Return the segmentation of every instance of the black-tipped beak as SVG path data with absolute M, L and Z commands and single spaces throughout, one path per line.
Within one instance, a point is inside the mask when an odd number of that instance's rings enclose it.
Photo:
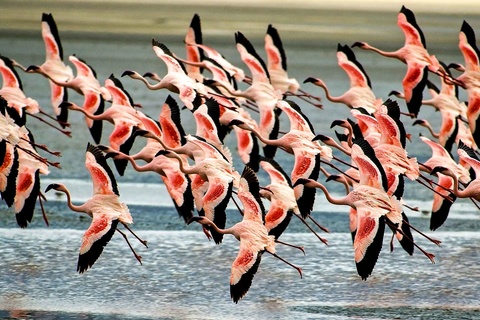
M 431 171 L 430 174 L 430 175 L 434 175 L 439 172 L 441 172 L 448 169 L 444 168 L 446 167 L 439 166 L 434 167 Z
M 167 150 L 162 150 L 158 151 L 155 155 L 155 157 L 162 155 L 166 156 L 167 155 L 171 152 Z
M 412 125 L 412 126 L 425 124 L 425 120 L 419 119 L 415 121 L 414 121 Z
M 296 180 L 292 187 L 294 188 L 299 185 L 304 185 L 310 181 L 309 179 L 301 178 L 300 178 Z
M 201 217 L 197 216 L 195 216 L 191 218 L 187 223 L 187 225 L 189 225 L 193 222 L 197 222 L 201 220 Z
M 330 140 L 330 138 L 322 134 L 319 134 L 315 136 L 312 140 L 312 142 L 315 141 L 319 140 L 323 142 L 329 140 Z
M 364 46 L 364 43 L 362 42 L 355 42 L 351 45 L 352 49 L 354 47 L 360 47 L 360 48 Z
M 333 181 L 335 181 L 339 180 L 341 176 L 339 175 L 335 175 L 331 174 L 333 175 L 328 176 L 326 180 L 326 182 Z
M 60 109 L 64 108 L 68 108 L 72 106 L 73 104 L 71 102 L 65 101 L 63 102 L 58 106 Z
M 230 121 L 227 126 L 228 127 L 235 126 L 233 125 L 237 126 L 240 126 L 246 124 L 242 121 L 237 119 L 233 119 L 235 120 Z
M 24 70 L 27 72 L 35 72 L 41 68 L 35 65 L 31 65 L 29 66 Z
M 46 193 L 52 189 L 56 189 L 58 186 L 58 184 L 52 184 L 48 185 L 44 192 Z
M 345 125 L 345 121 L 343 120 L 334 120 L 331 124 L 330 128 L 332 128 L 336 126 L 344 127 Z
M 121 76 L 122 77 L 126 76 L 130 76 L 134 74 L 134 72 L 130 70 L 127 70 L 123 72 Z
M 317 79 L 313 77 L 309 77 L 307 78 L 302 82 L 305 83 L 314 83 L 318 80 Z

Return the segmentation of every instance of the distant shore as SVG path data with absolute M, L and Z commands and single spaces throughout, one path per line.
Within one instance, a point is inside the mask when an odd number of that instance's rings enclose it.
M 138 1 L 128 0 L 46 0 L 36 1 L 8 0 L 2 2 L 0 13 L 0 33 L 3 37 L 7 36 L 40 35 L 40 21 L 42 12 L 49 12 L 53 14 L 62 37 L 70 37 L 83 36 L 102 39 L 109 36 L 130 39 L 150 39 L 154 37 L 183 37 L 195 12 L 201 16 L 204 38 L 210 41 L 221 38 L 232 37 L 235 32 L 242 31 L 250 39 L 259 39 L 263 37 L 268 24 L 273 24 L 280 30 L 282 38 L 293 44 L 313 40 L 335 42 L 340 40 L 348 42 L 360 40 L 365 41 L 402 42 L 403 35 L 396 24 L 396 16 L 403 3 L 416 13 L 418 23 L 426 34 L 428 43 L 440 45 L 454 45 L 458 40 L 458 34 L 463 19 L 469 21 L 474 29 L 480 29 L 478 18 L 480 13 L 480 1 L 459 0 L 454 2 L 445 0 L 398 1 L 394 0 L 332 1 L 315 0 L 295 1 L 291 0 L 281 1 L 256 1 L 252 0 L 236 1 L 205 0 L 200 4 L 192 0 L 167 1 L 147 0 Z M 435 27 L 441 25 L 445 32 L 433 34 L 429 33 L 429 26 Z

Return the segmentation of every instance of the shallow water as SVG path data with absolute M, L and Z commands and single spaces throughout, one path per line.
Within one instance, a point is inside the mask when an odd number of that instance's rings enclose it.
M 248 294 L 236 305 L 230 301 L 228 281 L 231 263 L 236 255 L 239 243 L 230 236 L 219 247 L 206 240 L 198 225 L 185 226 L 178 217 L 157 174 L 139 174 L 128 168 L 124 177 L 117 177 L 122 200 L 128 204 L 135 221 L 133 228 L 142 237 L 148 240 L 149 247 L 145 248 L 129 237 L 143 259 L 143 265 L 139 265 L 120 236 L 116 234 L 93 267 L 81 276 L 75 272 L 81 236 L 90 223 L 89 218 L 68 211 L 62 197 L 49 192 L 45 205 L 51 226 L 46 229 L 38 207 L 32 224 L 25 230 L 19 230 L 9 209 L 1 206 L 0 223 L 0 319 L 102 319 L 125 318 L 148 319 L 236 319 L 248 317 L 254 319 L 393 319 L 474 318 L 479 311 L 480 256 L 478 211 L 470 201 L 456 201 L 446 223 L 439 231 L 427 233 L 443 242 L 440 248 L 416 234 L 418 244 L 436 256 L 434 265 L 417 250 L 413 256 L 408 256 L 395 242 L 395 251 L 389 252 L 389 236 L 385 237 L 383 250 L 371 277 L 363 282 L 357 275 L 353 259 L 346 208 L 329 205 L 318 192 L 313 217 L 331 230 L 331 234 L 320 234 L 328 239 L 329 247 L 322 244 L 298 221 L 294 220 L 282 240 L 305 246 L 306 255 L 292 248 L 278 246 L 278 254 L 303 268 L 303 280 L 294 270 L 266 254 Z M 165 72 L 164 66 L 154 55 L 149 42 L 121 37 L 91 38 L 70 33 L 63 41 L 66 56 L 75 53 L 95 68 L 99 79 L 106 79 L 112 72 L 119 77 L 125 69 Z M 91 194 L 90 178 L 84 167 L 84 149 L 90 138 L 81 115 L 70 113 L 73 136 L 70 140 L 30 118 L 28 124 L 37 141 L 62 152 L 62 170 L 53 169 L 42 181 L 42 190 L 51 182 L 62 182 L 69 186 L 76 202 L 85 201 Z M 290 35 L 286 44 L 290 75 L 301 81 L 311 75 L 323 78 L 335 96 L 348 88 L 347 77 L 336 64 L 336 42 L 323 39 L 300 42 Z M 389 91 L 400 87 L 404 71 L 402 63 L 359 51 L 357 56 L 369 74 L 377 96 L 386 99 Z M 1 52 L 25 65 L 41 63 L 44 57 L 43 43 L 38 34 L 19 37 L 0 37 Z M 150 92 L 133 79 L 121 79 L 125 87 L 148 115 L 156 117 L 168 93 L 163 91 Z M 347 107 L 324 102 L 324 111 L 301 103 L 319 133 L 334 135 L 329 125 L 333 120 L 348 117 Z M 26 93 L 48 108 L 48 83 L 38 75 L 21 74 Z M 408 204 L 428 213 L 431 205 L 432 193 L 416 183 L 408 181 L 405 196 Z M 430 156 L 430 150 L 417 138 L 421 129 L 410 126 L 413 120 L 405 119 L 405 126 L 413 137 L 406 149 L 421 162 Z M 237 65 L 243 66 L 230 38 L 220 41 L 214 46 Z M 429 214 L 406 211 L 412 224 L 426 232 L 429 224 Z M 183 37 L 165 36 L 162 40 L 176 53 L 184 53 Z M 436 55 L 448 62 L 463 61 L 456 48 L 448 47 Z M 434 124 L 440 121 L 438 113 L 423 107 L 419 115 Z M 430 22 L 427 37 L 439 38 L 446 27 Z M 338 41 L 350 41 L 355 28 L 336 30 Z M 291 156 L 279 151 L 277 160 L 289 171 L 292 164 Z M 185 110 L 181 118 L 187 132 L 192 132 L 193 118 Z M 227 223 L 235 223 L 240 217 L 231 203 Z M 307 91 L 323 96 L 322 90 L 304 85 Z M 449 25 L 461 24 L 461 17 L 451 16 Z M 333 193 L 340 195 L 342 188 L 328 184 Z M 71 100 L 80 104 L 81 97 L 72 92 Z M 104 143 L 111 126 L 105 123 Z M 374 28 L 367 20 L 362 28 Z M 226 141 L 233 148 L 234 138 Z M 395 19 L 389 28 L 396 30 Z M 237 169 L 243 166 L 235 158 Z M 433 48 L 441 47 L 437 41 Z M 261 39 L 257 39 L 260 51 Z

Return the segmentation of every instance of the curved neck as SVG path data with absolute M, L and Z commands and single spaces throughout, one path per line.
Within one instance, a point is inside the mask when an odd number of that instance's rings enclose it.
M 349 205 L 349 204 L 346 200 L 346 198 L 335 198 L 331 196 L 327 188 L 323 185 L 317 182 L 316 181 L 314 187 L 321 189 L 325 195 L 326 199 L 331 203 L 337 205 Z
M 217 226 L 214 222 L 209 219 L 204 217 L 203 219 L 207 222 L 201 224 L 207 225 L 214 229 L 217 233 L 225 235 L 226 234 L 234 234 L 234 232 L 233 228 L 222 229 Z
M 69 208 L 73 211 L 78 212 L 86 212 L 83 205 L 79 206 L 74 205 L 71 200 L 71 196 L 69 191 L 66 189 L 62 190 L 60 191 L 62 191 L 66 194 L 67 200 L 67 204 Z

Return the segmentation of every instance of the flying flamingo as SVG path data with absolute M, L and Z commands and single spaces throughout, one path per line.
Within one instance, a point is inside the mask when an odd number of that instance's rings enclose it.
M 114 128 L 109 137 L 109 144 L 114 150 L 121 151 L 125 153 L 129 152 L 133 144 L 135 137 L 135 131 L 137 128 L 150 130 L 156 134 L 160 134 L 160 130 L 157 123 L 142 112 L 135 109 L 131 97 L 124 89 L 120 81 L 112 75 L 105 81 L 105 87 L 112 99 L 112 105 L 104 111 L 93 113 L 71 102 L 63 102 L 59 107 L 78 111 L 84 114 L 86 118 L 98 123 L 105 120 L 114 124 Z M 123 175 L 128 161 L 115 160 L 114 163 L 120 175 Z M 99 126 L 99 138 L 101 135 L 103 126 Z
M 93 114 L 103 113 L 106 101 L 111 99 L 110 93 L 103 87 L 100 84 L 95 71 L 92 67 L 83 60 L 74 55 L 69 56 L 69 61 L 76 67 L 76 76 L 72 79 L 57 79 L 46 73 L 42 73 L 57 85 L 72 89 L 84 97 L 82 108 L 87 112 Z M 96 143 L 100 143 L 102 128 L 102 121 L 95 121 L 85 116 L 85 120 L 92 137 Z
M 430 147 L 432 151 L 432 156 L 427 161 L 420 165 L 420 170 L 430 173 L 436 167 L 441 167 L 448 168 L 450 173 L 454 173 L 462 183 L 467 183 L 471 180 L 468 170 L 464 167 L 456 163 L 447 150 L 438 143 L 431 140 L 426 137 L 421 136 L 420 139 Z M 439 171 L 439 178 L 438 185 L 434 189 L 435 192 L 432 207 L 432 213 L 430 223 L 430 229 L 434 230 L 440 227 L 447 219 L 450 209 L 457 197 L 452 196 L 450 191 L 449 191 L 453 184 L 453 178 L 450 176 L 444 175 L 442 171 Z
M 420 108 L 423 95 L 423 90 L 426 85 L 428 71 L 445 76 L 442 72 L 438 61 L 435 56 L 431 55 L 427 52 L 425 38 L 423 33 L 416 21 L 414 13 L 403 5 L 398 15 L 397 24 L 403 32 L 405 36 L 405 45 L 396 51 L 391 52 L 383 51 L 364 42 L 355 42 L 351 47 L 358 47 L 362 49 L 374 51 L 386 57 L 395 58 L 407 64 L 407 72 L 402 82 L 405 99 L 409 111 L 413 117 L 417 116 Z
M 304 80 L 304 83 L 311 83 L 324 89 L 328 100 L 332 102 L 342 103 L 351 108 L 365 108 L 369 113 L 373 113 L 382 102 L 379 98 L 377 99 L 372 91 L 371 82 L 366 72 L 363 67 L 356 58 L 354 53 L 348 46 L 344 45 L 338 44 L 337 49 L 337 57 L 338 65 L 345 71 L 349 78 L 350 82 L 350 87 L 346 92 L 339 96 L 332 96 L 323 80 L 318 78 L 310 77 Z
M 272 86 L 277 90 L 285 97 L 290 95 L 295 96 L 317 107 L 322 108 L 320 103 L 320 98 L 313 96 L 300 88 L 300 85 L 295 78 L 289 78 L 287 71 L 287 59 L 283 44 L 277 29 L 270 24 L 269 25 L 265 37 L 265 51 L 267 55 L 267 68 Z M 313 102 L 305 97 L 317 100 L 317 103 Z
M 452 190 L 453 194 L 459 198 L 471 198 L 477 201 L 480 201 L 480 162 L 477 158 L 471 157 L 464 149 L 458 148 L 457 152 L 460 158 L 466 163 L 471 166 L 475 173 L 475 178 L 471 180 L 467 186 L 462 190 L 459 189 L 459 179 L 458 175 L 449 168 L 444 166 L 437 166 L 432 169 L 431 174 L 439 172 L 448 176 L 453 179 L 453 186 Z
M 378 258 L 381 249 L 385 225 L 385 215 L 394 210 L 390 199 L 383 186 L 384 174 L 376 163 L 373 162 L 370 156 L 365 155 L 363 148 L 355 143 L 352 146 L 352 161 L 358 166 L 360 181 L 344 198 L 336 198 L 332 197 L 325 186 L 312 179 L 299 179 L 294 185 L 302 184 L 311 188 L 320 188 L 324 193 L 328 201 L 333 204 L 340 205 L 348 205 L 356 210 L 356 222 L 357 230 L 355 234 L 354 245 L 354 256 L 358 273 L 365 281 L 372 272 Z
M 71 81 L 74 77 L 73 71 L 70 66 L 66 65 L 63 60 L 63 50 L 56 24 L 52 14 L 43 13 L 41 25 L 42 27 L 42 37 L 45 45 L 46 53 L 46 61 L 41 65 L 31 65 L 25 68 L 19 65 L 25 72 L 38 73 L 43 75 L 48 78 L 53 78 L 57 82 L 66 82 Z M 65 128 L 68 124 L 68 110 L 59 108 L 60 103 L 64 101 L 68 101 L 68 93 L 65 87 L 57 84 L 53 81 L 49 79 L 51 91 L 51 100 L 53 109 L 59 123 Z
M 464 66 L 456 64 L 456 68 L 464 72 L 455 79 L 460 82 L 462 87 L 467 91 L 468 99 L 467 119 L 476 145 L 480 145 L 480 130 L 476 130 L 480 123 L 480 91 L 479 87 L 480 79 L 480 51 L 477 46 L 475 33 L 471 26 L 464 20 L 459 35 L 459 48 L 464 58 L 465 64 Z
M 98 147 L 104 152 L 106 153 L 106 157 L 113 157 L 113 159 L 121 159 L 129 161 L 136 172 L 155 172 L 160 175 L 180 217 L 182 217 L 186 223 L 193 217 L 194 203 L 191 188 L 191 179 L 179 169 L 179 165 L 176 160 L 160 155 L 154 158 L 144 165 L 140 165 L 136 162 L 134 157 L 106 146 L 99 145 Z
M 236 303 L 245 296 L 251 286 L 253 278 L 258 269 L 263 253 L 267 252 L 280 259 L 296 269 L 302 277 L 302 270 L 276 255 L 274 236 L 268 235 L 268 231 L 264 224 L 264 209 L 260 199 L 258 179 L 252 169 L 246 166 L 241 176 L 237 195 L 244 207 L 242 221 L 227 229 L 222 229 L 216 226 L 216 224 L 204 216 L 192 217 L 191 222 L 195 221 L 205 226 L 209 226 L 219 234 L 232 234 L 236 239 L 240 241 L 240 248 L 237 256 L 232 264 L 230 280 L 230 292 L 232 300 Z
M 202 87 L 187 75 L 185 68 L 173 55 L 166 45 L 153 39 L 152 42 L 152 47 L 155 53 L 167 66 L 167 74 L 157 83 L 152 85 L 143 77 L 135 71 L 127 70 L 123 72 L 122 77 L 125 76 L 142 81 L 150 90 L 158 90 L 164 88 L 172 92 L 179 94 L 179 97 L 189 110 L 193 110 L 195 102 L 196 104 L 200 98 L 198 91 L 203 94 Z
M 83 212 L 92 217 L 92 221 L 89 227 L 85 232 L 82 239 L 77 266 L 77 270 L 80 274 L 91 268 L 101 254 L 116 230 L 118 230 L 124 237 L 138 261 L 141 263 L 141 257 L 133 250 L 124 233 L 117 229 L 117 225 L 121 223 L 129 230 L 128 224 L 134 223 L 132 217 L 126 204 L 120 202 L 118 188 L 115 178 L 104 157 L 100 149 L 88 143 L 87 148 L 85 165 L 91 176 L 93 184 L 93 197 L 88 200 L 82 205 L 72 205 L 70 192 L 65 185 L 56 183 L 47 186 L 45 193 L 52 189 L 66 194 L 68 207 L 73 211 L 78 212 Z M 141 240 L 145 247 L 147 242 Z
M 21 126 L 26 124 L 26 114 L 43 122 L 66 135 L 70 137 L 70 132 L 59 128 L 37 115 L 39 113 L 48 117 L 50 116 L 42 110 L 37 100 L 34 99 L 25 95 L 20 77 L 14 68 L 14 61 L 9 58 L 4 56 L 0 56 L 0 72 L 3 82 L 0 90 L 0 94 L 7 102 L 8 106 L 16 111 L 17 115 L 10 114 L 17 124 Z
M 225 158 L 221 152 L 212 145 L 198 137 L 187 136 L 191 143 L 199 148 L 199 150 L 206 156 L 195 159 L 195 164 L 191 165 L 185 164 L 183 159 L 176 152 L 167 150 L 161 150 L 157 155 L 164 155 L 178 160 L 180 170 L 186 174 L 198 174 L 200 181 L 194 180 L 192 184 L 192 191 L 199 209 L 199 214 L 205 216 L 214 222 L 218 227 L 223 228 L 226 222 L 226 216 L 225 211 L 232 193 L 234 181 L 236 177 L 232 164 Z M 217 244 L 221 243 L 223 236 L 212 229 L 211 235 Z M 205 233 L 209 238 L 208 229 L 204 229 Z
M 265 216 L 265 225 L 270 235 L 275 236 L 276 241 L 285 230 L 289 224 L 292 216 L 294 215 L 301 220 L 314 235 L 321 241 L 327 245 L 327 240 L 319 236 L 307 223 L 301 215 L 297 202 L 290 178 L 275 160 L 261 157 L 260 160 L 260 165 L 263 170 L 267 172 L 270 178 L 270 183 L 263 188 L 260 189 L 260 195 L 270 201 L 270 206 L 268 211 Z

